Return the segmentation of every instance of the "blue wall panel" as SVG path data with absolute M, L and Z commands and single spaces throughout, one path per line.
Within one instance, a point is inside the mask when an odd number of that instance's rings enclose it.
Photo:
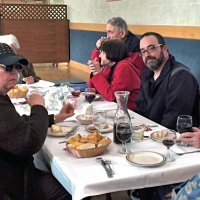
M 184 64 L 190 68 L 200 84 L 200 40 L 183 39 L 171 38 L 165 38 L 166 43 L 169 48 L 170 53 L 174 55 L 177 61 L 178 61 Z M 70 59 L 83 64 L 87 64 L 88 59 L 90 59 L 91 51 L 94 49 L 96 41 L 102 36 L 106 36 L 106 33 L 91 31 L 74 30 L 70 30 Z
M 106 33 L 90 31 L 72 30 L 70 30 L 70 59 L 83 64 L 87 64 L 87 62 L 90 58 L 92 50 L 94 49 L 96 45 L 96 41 L 102 36 L 105 36 L 106 34 Z

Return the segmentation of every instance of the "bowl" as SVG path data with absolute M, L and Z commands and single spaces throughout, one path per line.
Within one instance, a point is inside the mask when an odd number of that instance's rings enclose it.
M 87 115 L 84 114 L 76 116 L 76 119 L 83 125 L 88 125 L 93 123 L 93 115 Z
M 8 91 L 8 96 L 11 98 L 25 98 L 26 95 L 28 91 L 28 88 L 26 87 L 18 86 L 16 85 L 15 87 Z
M 66 150 L 71 153 L 76 157 L 81 158 L 86 158 L 98 156 L 104 153 L 105 150 L 107 149 L 111 142 L 111 140 L 109 137 L 105 137 L 100 135 L 101 139 L 96 143 L 95 144 L 90 142 L 84 141 L 81 142 L 81 138 L 80 141 L 73 141 L 73 143 L 70 143 L 66 142 Z M 72 136 L 71 138 L 75 138 L 79 135 L 74 135 L 76 136 Z M 98 133 L 91 133 L 88 135 L 94 134 L 99 135 Z M 85 138 L 85 136 L 82 137 Z M 73 145 L 74 144 L 76 145 Z

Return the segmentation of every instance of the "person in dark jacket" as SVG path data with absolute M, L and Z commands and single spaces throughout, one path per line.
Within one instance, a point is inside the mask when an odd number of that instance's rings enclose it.
M 142 55 L 143 60 L 147 67 L 141 74 L 142 78 L 141 83 L 140 93 L 137 101 L 136 112 L 168 128 L 176 130 L 176 122 L 178 115 L 184 114 L 191 115 L 193 118 L 194 126 L 198 126 L 199 119 L 198 115 L 198 98 L 199 86 L 197 81 L 188 68 L 182 64 L 176 61 L 174 57 L 169 52 L 164 40 L 162 36 L 157 33 L 152 32 L 148 32 L 141 36 L 140 43 L 141 57 Z
M 125 45 L 129 54 L 130 59 L 138 70 L 142 71 L 143 70 L 145 66 L 141 59 L 138 55 L 139 50 L 140 52 L 139 45 L 139 40 L 137 36 L 129 31 L 128 28 L 126 21 L 120 17 L 114 17 L 107 21 L 106 27 L 107 37 L 102 37 L 96 41 L 96 48 L 92 51 L 91 58 L 88 62 L 89 65 L 92 61 L 98 61 L 100 62 L 99 54 L 100 54 L 99 50 L 101 45 L 104 41 L 116 39 L 120 41 L 124 42 Z
M 16 110 L 9 97 L 6 93 L 17 84 L 18 73 L 22 68 L 21 64 L 26 65 L 28 61 L 24 57 L 16 55 L 12 48 L 6 44 L 0 42 L 0 199 L 9 200 L 67 200 L 72 200 L 71 196 L 58 182 L 52 175 L 51 173 L 45 172 L 37 169 L 33 163 L 33 155 L 40 150 L 46 138 L 48 126 L 53 123 L 62 121 L 68 117 L 72 116 L 74 112 L 72 105 L 68 104 L 64 107 L 61 110 L 58 114 L 49 116 L 44 104 L 45 104 L 44 98 L 38 94 L 33 94 L 28 98 L 26 98 L 27 102 L 31 108 L 30 116 L 24 115 L 20 116 Z
M 189 69 L 189 68 L 180 63 L 175 60 L 174 56 L 171 55 L 163 38 L 160 34 L 153 32 L 147 32 L 141 36 L 140 43 L 140 50 L 142 58 L 147 67 L 142 73 L 140 93 L 137 101 L 136 108 L 136 112 L 168 128 L 176 130 L 176 123 L 178 115 L 185 114 L 193 116 L 193 125 L 197 126 L 199 121 L 198 112 L 198 98 L 199 86 L 197 81 Z M 171 184 L 164 186 L 149 188 L 138 190 L 141 200 L 164 200 L 166 194 L 172 190 Z

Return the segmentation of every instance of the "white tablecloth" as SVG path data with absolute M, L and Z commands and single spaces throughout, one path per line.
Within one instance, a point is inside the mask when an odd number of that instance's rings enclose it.
M 37 156 L 41 158 L 45 158 L 53 174 L 60 183 L 72 194 L 73 200 L 79 200 L 87 196 L 92 196 L 111 192 L 162 185 L 184 181 L 192 176 L 200 170 L 200 153 L 198 152 L 190 154 L 180 155 L 182 156 L 174 155 L 177 159 L 173 162 L 168 162 L 162 166 L 149 168 L 145 167 L 140 167 L 132 165 L 126 160 L 125 155 L 120 154 L 117 152 L 120 146 L 113 143 L 111 143 L 106 152 L 101 156 L 105 159 L 112 161 L 112 167 L 115 173 L 113 178 L 108 178 L 103 168 L 95 159 L 95 157 L 89 158 L 77 158 L 63 150 L 66 144 L 58 144 L 59 142 L 64 140 L 65 138 L 47 136 L 47 137 L 42 149 Z M 161 143 L 152 140 L 148 138 L 143 140 L 142 142 L 136 143 L 132 141 L 129 147 L 133 152 L 142 150 L 160 152 L 158 153 L 166 154 L 166 147 Z M 133 125 L 148 124 L 155 125 L 156 123 L 130 111 Z M 95 101 L 93 104 L 95 110 L 102 109 L 116 109 L 116 104 L 104 101 Z M 158 127 L 152 128 L 152 131 L 145 132 L 145 136 L 149 136 L 153 130 L 154 131 L 165 129 L 165 128 L 159 125 Z M 81 125 L 77 131 L 79 134 L 87 134 L 85 126 Z M 20 105 L 20 108 L 16 106 L 18 110 L 22 109 L 28 113 L 29 110 Z M 112 133 L 105 134 L 112 139 Z M 80 114 L 81 111 L 76 110 L 76 115 Z M 74 116 L 68 120 L 76 118 Z M 109 117 L 108 120 L 113 121 Z
M 133 166 L 126 160 L 125 155 L 120 154 L 117 152 L 120 146 L 113 143 L 109 146 L 107 151 L 101 156 L 105 159 L 111 160 L 113 169 L 115 173 L 113 178 L 108 178 L 103 168 L 95 159 L 95 157 L 91 158 L 77 158 L 63 150 L 66 144 L 58 144 L 59 141 L 63 141 L 64 138 L 56 138 L 48 136 L 43 147 L 42 152 L 51 167 L 52 173 L 59 181 L 72 195 L 74 200 L 79 200 L 87 196 L 92 196 L 117 191 L 140 188 L 162 185 L 184 181 L 189 178 L 194 174 L 199 171 L 200 163 L 200 153 L 194 153 L 181 156 L 173 155 L 176 157 L 176 161 L 167 163 L 164 165 L 159 167 L 149 168 Z M 166 147 L 160 143 L 149 139 L 145 139 L 141 142 L 137 143 L 132 142 L 129 146 L 132 152 L 141 150 L 158 152 L 166 155 Z M 152 125 L 157 124 L 135 113 L 131 113 L 133 125 L 138 125 L 143 123 Z M 153 131 L 165 129 L 164 127 L 158 126 L 151 131 L 145 133 L 146 137 L 148 135 Z M 82 134 L 86 133 L 85 126 L 80 126 L 77 132 Z M 98 101 L 98 107 L 104 108 L 104 103 L 106 106 L 109 102 Z M 112 133 L 105 134 L 112 139 Z

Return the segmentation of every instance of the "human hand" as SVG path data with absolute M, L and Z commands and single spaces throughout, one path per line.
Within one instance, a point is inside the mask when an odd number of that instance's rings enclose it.
M 102 37 L 98 40 L 97 40 L 96 44 L 96 48 L 99 49 L 103 42 L 107 40 L 109 38 L 103 37 Z
M 44 98 L 40 95 L 36 93 L 32 94 L 28 97 L 26 97 L 26 100 L 29 106 L 31 107 L 35 105 L 40 105 L 45 106 L 45 102 Z
M 193 127 L 192 130 L 192 132 L 187 132 L 180 134 L 180 136 L 178 140 L 186 143 L 194 147 L 199 148 L 200 148 L 200 129 L 195 127 Z
M 25 84 L 30 84 L 34 83 L 34 78 L 31 76 L 23 78 L 23 81 L 27 83 Z
M 74 108 L 72 104 L 68 103 L 64 106 L 63 106 L 59 113 L 56 115 L 55 116 L 55 123 L 61 122 L 61 121 L 65 120 L 65 119 L 70 117 L 74 115 Z
M 91 74 L 92 72 L 94 76 L 95 75 L 99 73 L 100 71 L 101 73 L 101 68 L 100 64 L 97 60 L 97 58 L 93 59 L 95 60 L 89 60 L 88 63 L 87 63 L 90 68 L 91 72 Z

